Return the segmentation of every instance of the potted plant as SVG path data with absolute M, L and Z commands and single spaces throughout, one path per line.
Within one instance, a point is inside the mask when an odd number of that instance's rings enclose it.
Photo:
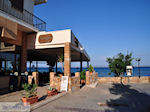
M 81 84 L 85 84 L 85 80 L 86 78 L 85 74 L 86 74 L 84 69 L 81 73 L 80 71 L 80 76 Z
M 47 94 L 49 95 L 47 96 L 52 96 L 53 95 L 53 91 L 52 90 L 54 89 L 49 86 L 48 89 Z
M 52 88 L 54 89 L 51 91 L 53 91 L 53 95 L 56 95 L 58 92 L 56 88 Z
M 49 86 L 48 89 L 47 94 L 49 95 L 47 96 L 52 96 L 57 94 L 58 92 L 56 88 L 53 88 Z
M 28 103 L 27 102 L 31 104 L 36 103 L 38 101 L 37 90 L 37 85 L 35 84 L 27 84 L 27 82 L 24 86 L 24 88 L 25 92 L 26 92 L 24 97 L 22 98 L 22 102 L 24 103 Z
M 88 69 L 88 70 L 90 73 L 91 74 L 95 71 L 92 65 L 90 65 Z

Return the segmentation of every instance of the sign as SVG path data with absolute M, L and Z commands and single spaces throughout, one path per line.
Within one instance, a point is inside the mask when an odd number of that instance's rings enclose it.
M 47 34 L 45 35 L 40 35 L 39 38 L 39 43 L 48 43 L 52 42 L 53 38 L 53 35 L 51 34 Z
M 59 91 L 66 91 L 67 93 L 68 87 L 68 76 L 62 76 L 61 81 L 61 90 Z
M 126 70 L 127 76 L 131 76 L 133 72 L 133 67 L 131 66 L 126 66 Z

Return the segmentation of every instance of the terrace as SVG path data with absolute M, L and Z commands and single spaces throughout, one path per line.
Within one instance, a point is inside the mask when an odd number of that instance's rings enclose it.
M 24 8 L 18 10 L 18 8 L 16 11 L 16 7 L 13 6 L 10 1 L 6 0 L 0 0 L 0 11 L 2 11 L 2 12 L 12 16 L 15 17 L 15 18 L 20 20 L 26 23 L 31 25 L 40 31 L 45 31 L 46 29 L 46 22 L 45 22 L 38 17 L 33 14 L 25 9 L 22 9 Z

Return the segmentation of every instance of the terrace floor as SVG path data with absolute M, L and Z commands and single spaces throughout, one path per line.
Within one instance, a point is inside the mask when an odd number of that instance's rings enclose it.
M 23 90 L 19 91 L 13 92 L 7 94 L 1 95 L 0 96 L 0 102 L 21 102 L 21 98 L 24 96 L 22 95 L 26 92 Z M 37 90 L 37 95 L 39 96 L 39 100 L 41 100 L 45 98 L 46 98 L 48 85 L 44 85 L 46 86 L 38 87 Z
M 66 95 L 39 108 L 35 110 L 32 111 L 34 112 L 149 112 L 148 110 L 150 107 L 150 84 L 131 84 L 127 85 L 115 84 L 100 84 L 95 88 L 89 88 L 85 87 L 79 91 L 76 91 Z

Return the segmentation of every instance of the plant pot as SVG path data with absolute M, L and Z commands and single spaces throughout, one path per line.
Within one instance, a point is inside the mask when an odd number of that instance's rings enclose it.
M 23 96 L 22 101 L 24 104 L 28 103 L 32 104 L 38 102 L 38 96 L 34 96 L 29 98 L 24 97 Z
M 53 89 L 53 95 L 59 94 L 58 93 L 57 89 L 56 88 L 54 91 Z
M 81 80 L 81 84 L 85 84 L 85 80 Z
M 48 96 L 52 96 L 53 95 L 53 91 L 48 90 L 47 92 Z
M 58 94 L 58 91 L 56 90 L 51 90 L 53 91 L 48 90 L 47 92 L 48 96 L 52 96 Z
M 90 72 L 90 75 L 94 74 L 92 73 L 94 72 Z

